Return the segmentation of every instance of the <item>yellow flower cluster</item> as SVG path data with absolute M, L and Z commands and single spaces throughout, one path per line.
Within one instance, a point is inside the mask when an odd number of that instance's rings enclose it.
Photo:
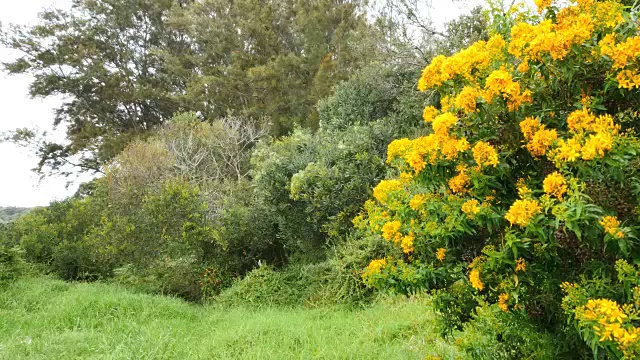
M 416 174 L 420 172 L 426 167 L 427 163 L 436 164 L 440 159 L 455 160 L 459 154 L 469 149 L 470 145 L 465 138 L 459 139 L 449 133 L 450 129 L 455 125 L 458 120 L 457 116 L 449 112 L 446 112 L 434 117 L 431 121 L 434 133 L 412 140 L 406 138 L 395 140 L 389 144 L 387 152 L 387 163 L 391 163 L 395 158 L 402 158 L 405 164 L 409 165 Z
M 395 139 L 388 145 L 387 152 L 387 163 L 389 163 L 396 158 L 400 158 L 404 157 L 407 152 L 413 145 L 413 141 L 407 138 L 403 138 L 399 139 Z
M 631 89 L 640 87 L 640 73 L 631 71 L 627 69 L 622 71 L 616 75 L 616 80 L 619 84 L 619 88 Z
M 418 83 L 418 90 L 423 91 L 441 85 L 446 81 L 453 80 L 459 77 L 473 83 L 477 72 L 481 72 L 485 70 L 490 66 L 493 59 L 503 53 L 505 42 L 500 35 L 495 35 L 487 41 L 480 41 L 475 43 L 466 49 L 455 54 L 450 57 L 446 57 L 442 55 L 435 57 L 432 61 L 423 71 Z
M 480 209 L 478 200 L 472 199 L 467 201 L 462 205 L 461 210 L 463 212 L 470 218 L 473 218 L 473 216 L 479 213 Z
M 552 145 L 556 141 L 558 137 L 557 131 L 554 129 L 548 130 L 544 128 L 544 125 L 541 125 L 540 129 L 535 133 L 532 138 L 526 146 L 530 153 L 534 156 L 543 156 L 546 152 Z
M 520 123 L 520 128 L 527 143 L 526 146 L 530 153 L 535 157 L 543 156 L 558 138 L 557 130 L 553 129 L 549 130 L 544 128 L 546 126 L 541 124 L 538 118 L 527 117 L 522 121 Z
M 426 106 L 423 112 L 423 120 L 427 123 L 431 123 L 433 120 L 438 114 L 439 113 L 437 109 L 433 106 Z
M 473 158 L 480 167 L 485 166 L 491 166 L 496 167 L 499 163 L 498 154 L 495 148 L 488 143 L 482 141 L 478 141 L 472 150 L 473 154 Z
M 528 197 L 532 192 L 530 188 L 525 183 L 524 179 L 518 179 L 517 184 L 517 191 L 520 198 L 524 199 Z
M 398 180 L 393 179 L 391 180 L 383 180 L 374 188 L 373 192 L 373 196 L 382 204 L 386 204 L 388 200 L 389 193 L 399 190 L 403 188 L 402 182 Z
M 401 222 L 397 220 L 396 220 L 385 223 L 382 228 L 382 234 L 383 238 L 389 241 L 398 241 L 402 235 L 399 232 L 401 226 Z
M 564 59 L 574 45 L 579 45 L 591 38 L 595 25 L 591 14 L 581 11 L 575 7 L 569 7 L 562 10 L 556 17 L 556 23 L 547 19 L 536 25 L 523 22 L 516 24 L 511 31 L 511 40 L 508 49 L 509 53 L 521 60 L 527 60 L 543 61 L 545 56 L 549 56 L 555 61 Z M 540 1 L 539 8 L 545 8 L 550 5 L 550 1 Z
M 581 322 L 594 323 L 593 328 L 595 331 L 596 335 L 600 337 L 599 342 L 614 342 L 621 351 L 626 352 L 631 346 L 638 346 L 640 339 L 640 328 L 635 327 L 630 323 L 629 318 L 625 313 L 620 305 L 614 301 L 607 299 L 591 299 L 583 306 L 576 309 L 576 316 Z
M 538 11 L 538 13 L 541 13 L 552 4 L 552 0 L 535 0 L 535 3 L 537 7 Z
M 600 223 L 603 227 L 605 232 L 617 238 L 624 238 L 624 232 L 620 228 L 620 221 L 614 216 L 606 216 L 601 219 Z
M 509 295 L 505 293 L 503 293 L 499 295 L 498 306 L 502 311 L 507 312 L 508 310 L 508 305 Z
M 567 192 L 567 187 L 565 178 L 558 172 L 555 172 L 550 174 L 544 179 L 543 184 L 543 189 L 545 193 L 551 196 L 554 196 L 560 200 L 562 200 L 563 195 Z
M 505 217 L 512 225 L 514 224 L 522 226 L 527 226 L 531 220 L 534 216 L 541 212 L 542 208 L 537 200 L 520 199 L 515 201 L 510 208 L 505 216 Z
M 481 280 L 479 270 L 475 269 L 472 269 L 469 275 L 469 280 L 471 283 L 472 287 L 478 290 L 478 291 L 482 291 L 484 289 L 484 285 Z
M 522 258 L 520 258 L 516 260 L 516 266 L 515 271 L 518 272 L 520 271 L 525 272 L 526 270 L 526 261 Z
M 423 205 L 426 200 L 426 196 L 422 194 L 418 194 L 414 196 L 413 196 L 409 204 L 412 210 L 416 211 Z
M 558 140 L 555 149 L 549 153 L 549 158 L 555 162 L 558 166 L 566 162 L 573 162 L 579 159 L 586 160 L 592 160 L 597 157 L 601 157 L 613 148 L 614 136 L 619 132 L 619 126 L 614 123 L 612 116 L 606 114 L 598 116 L 594 115 L 587 109 L 573 111 L 567 118 L 567 125 L 573 136 L 567 140 L 563 139 Z
M 465 86 L 456 97 L 454 102 L 456 107 L 462 110 L 467 113 L 472 113 L 476 111 L 476 100 L 481 94 L 480 90 L 474 86 Z
M 494 71 L 486 78 L 485 89 L 483 96 L 487 103 L 491 104 L 493 100 L 496 96 L 501 95 L 507 101 L 508 111 L 514 111 L 520 107 L 524 103 L 530 103 L 532 99 L 531 93 L 528 89 L 521 93 L 521 87 L 518 82 L 514 81 L 510 73 L 503 68 Z
M 600 51 L 601 55 L 606 56 L 612 60 L 612 70 L 621 70 L 616 77 L 620 88 L 632 89 L 640 86 L 640 75 L 638 72 L 636 59 L 640 53 L 640 36 L 629 37 L 624 42 L 616 44 L 616 40 L 614 34 L 607 34 L 599 43 Z
M 363 278 L 369 278 L 374 275 L 376 274 L 380 274 L 381 270 L 387 265 L 387 260 L 385 259 L 375 259 L 370 262 L 370 263 L 365 270 L 363 274 Z
M 541 128 L 540 119 L 532 117 L 528 117 L 521 121 L 519 125 L 522 132 L 526 141 L 531 141 L 534 134 Z
M 434 133 L 440 136 L 447 136 L 451 127 L 456 124 L 458 120 L 457 116 L 450 112 L 446 112 L 434 118 L 432 122 L 432 126 Z
M 409 234 L 403 237 L 400 244 L 402 249 L 405 254 L 408 254 L 414 251 L 414 243 L 415 237 L 414 233 L 410 232 Z
M 470 179 L 467 173 L 467 169 L 463 166 L 458 166 L 457 171 L 458 169 L 458 174 L 449 180 L 448 183 L 449 187 L 453 193 L 465 193 L 467 190 L 467 186 L 469 185 Z
M 436 252 L 436 257 L 440 262 L 444 261 L 446 254 L 446 249 L 444 248 L 438 248 Z
M 570 131 L 577 134 L 581 134 L 585 132 L 605 133 L 618 134 L 619 126 L 615 124 L 612 116 L 607 114 L 596 117 L 587 109 L 573 111 L 567 118 L 567 125 Z
M 409 253 L 413 252 L 414 248 L 414 244 L 415 236 L 413 232 L 409 232 L 409 235 L 403 236 L 400 230 L 402 223 L 397 220 L 387 222 L 382 226 L 381 233 L 383 238 L 388 241 L 392 242 L 396 245 L 399 245 L 402 249 L 404 253 Z
M 624 9 L 624 5 L 618 1 L 601 1 L 595 2 L 591 1 L 589 2 L 584 2 L 579 6 L 583 9 L 588 9 L 591 13 L 596 28 L 604 30 L 610 30 L 614 28 L 624 21 L 623 13 Z

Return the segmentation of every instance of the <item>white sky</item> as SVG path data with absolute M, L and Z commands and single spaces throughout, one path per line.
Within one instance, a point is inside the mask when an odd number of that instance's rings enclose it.
M 67 187 L 68 179 L 60 177 L 50 177 L 40 181 L 39 176 L 30 171 L 37 163 L 36 157 L 27 149 L 23 149 L 9 143 L 0 143 L 0 206 L 20 206 L 27 207 L 47 205 L 51 200 L 64 198 L 74 193 L 77 187 L 77 182 Z M 52 133 L 53 111 L 60 103 L 60 99 L 31 99 L 28 94 L 28 86 L 31 81 L 30 76 L 6 76 L 0 72 L 0 133 L 22 127 L 36 127 L 47 131 L 58 138 L 64 129 L 58 129 L 57 133 Z M 0 0 L 0 21 L 5 25 L 9 23 L 26 24 L 34 24 L 37 20 L 37 14 L 44 8 L 69 8 L 72 0 Z M 442 28 L 444 23 L 451 20 L 468 11 L 475 4 L 482 3 L 482 0 L 455 1 L 449 0 L 433 0 L 432 20 L 438 28 Z M 0 62 L 12 59 L 16 54 L 0 47 Z
M 39 181 L 39 176 L 30 170 L 37 165 L 37 160 L 28 149 L 21 148 L 9 143 L 0 143 L 0 206 L 22 206 L 26 207 L 46 205 L 52 200 L 61 199 L 73 193 L 77 186 L 66 188 L 67 178 L 49 178 Z M 51 132 L 51 128 L 53 120 L 53 110 L 60 103 L 60 99 L 30 99 L 28 92 L 28 86 L 31 80 L 30 76 L 6 76 L 0 72 L 0 133 L 22 127 L 37 127 Z M 26 0 L 22 1 L 0 0 L 0 21 L 4 26 L 9 23 L 26 24 L 34 24 L 37 20 L 37 13 L 46 7 L 70 8 L 71 0 Z M 0 61 L 9 61 L 15 54 L 0 46 Z

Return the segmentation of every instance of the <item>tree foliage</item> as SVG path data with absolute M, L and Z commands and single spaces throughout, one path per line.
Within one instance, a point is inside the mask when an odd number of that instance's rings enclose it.
M 64 102 L 56 111 L 54 125 L 66 126 L 67 142 L 55 143 L 46 140 L 37 144 L 40 160 L 37 170 L 67 173 L 73 169 L 101 172 L 101 166 L 123 149 L 130 140 L 168 119 L 180 108 L 173 96 L 178 82 L 169 71 L 156 50 L 160 48 L 184 49 L 185 43 L 165 25 L 168 12 L 177 3 L 172 0 L 141 0 L 129 1 L 107 0 L 74 0 L 71 10 L 46 10 L 40 14 L 40 22 L 34 27 L 12 26 L 3 39 L 3 45 L 18 50 L 21 54 L 17 59 L 3 65 L 10 74 L 26 73 L 35 77 L 29 88 L 32 97 L 63 96 Z

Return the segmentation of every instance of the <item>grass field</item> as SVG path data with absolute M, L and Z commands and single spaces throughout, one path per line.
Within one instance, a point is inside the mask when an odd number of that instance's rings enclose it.
M 71 284 L 45 277 L 25 278 L 0 291 L 0 359 L 262 359 L 424 359 L 427 354 L 449 354 L 454 357 L 456 351 L 434 334 L 433 313 L 429 312 L 424 299 L 388 299 L 366 309 L 352 310 L 337 308 L 301 309 L 250 309 L 192 305 L 177 299 L 134 293 L 113 285 L 99 284 Z

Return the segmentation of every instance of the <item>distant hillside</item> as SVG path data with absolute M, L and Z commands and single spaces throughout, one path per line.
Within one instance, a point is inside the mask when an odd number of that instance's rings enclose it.
M 0 207 L 0 223 L 7 223 L 15 221 L 16 219 L 25 213 L 30 210 L 30 208 L 8 207 Z

